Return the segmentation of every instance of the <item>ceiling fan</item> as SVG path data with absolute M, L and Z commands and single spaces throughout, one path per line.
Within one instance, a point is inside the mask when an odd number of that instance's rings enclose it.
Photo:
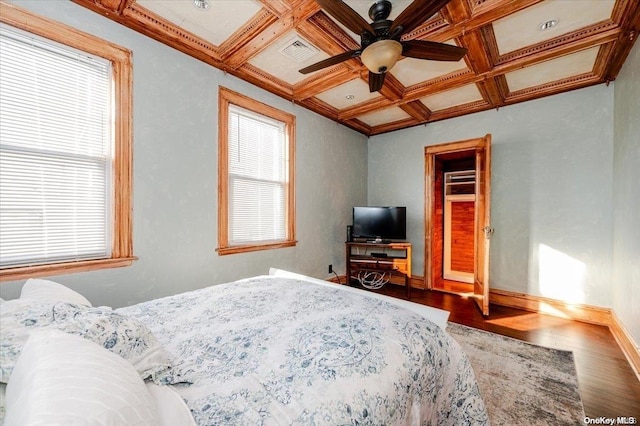
M 359 56 L 364 64 L 369 70 L 369 86 L 370 92 L 379 91 L 383 86 L 386 74 L 395 64 L 401 56 L 430 60 L 443 61 L 459 61 L 467 52 L 466 48 L 441 43 L 422 40 L 411 40 L 401 41 L 401 36 L 411 31 L 445 6 L 451 0 L 415 0 L 393 21 L 387 19 L 392 9 L 392 3 L 387 0 L 378 0 L 369 8 L 369 17 L 373 20 L 371 24 L 364 20 L 360 15 L 341 0 L 315 0 L 323 9 L 346 27 L 361 37 L 360 48 L 339 54 L 299 70 L 303 74 L 310 73 Z

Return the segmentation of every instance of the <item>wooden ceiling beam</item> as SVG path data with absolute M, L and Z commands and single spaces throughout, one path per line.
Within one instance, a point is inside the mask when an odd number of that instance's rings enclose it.
M 262 9 L 248 22 L 235 32 L 219 46 L 220 55 L 223 61 L 227 62 L 232 56 L 242 49 L 258 36 L 261 33 L 267 29 L 277 21 L 277 16 L 265 9 Z
M 470 6 L 467 0 L 451 0 L 440 12 L 440 14 L 450 25 L 468 20 L 472 15 L 472 11 Z
M 95 3 L 99 5 L 105 9 L 118 14 L 121 14 L 124 9 L 131 3 L 131 0 L 95 0 Z
M 461 71 L 417 84 L 406 89 L 405 93 L 404 100 L 409 101 L 417 99 L 455 88 L 474 83 L 480 80 L 474 73 L 467 69 Z
M 308 98 L 300 101 L 296 101 L 296 103 L 321 115 L 334 121 L 338 121 L 338 113 L 337 109 L 327 104 L 316 98 Z
M 492 105 L 483 100 L 481 101 L 477 101 L 471 102 L 466 104 L 458 105 L 448 108 L 436 111 L 432 113 L 430 121 L 438 121 L 447 118 L 458 116 L 489 109 L 494 108 Z
M 293 90 L 295 99 L 300 100 L 309 98 L 359 77 L 359 71 L 354 72 L 349 70 L 343 65 L 338 65 L 338 66 L 326 69 L 317 73 L 314 73 L 313 78 L 305 79 L 294 86 Z M 342 67 L 342 71 L 336 71 L 337 67 Z
M 443 42 L 452 39 L 490 24 L 494 21 L 519 11 L 543 1 L 544 0 L 497 0 L 483 3 L 483 7 L 478 7 L 472 10 L 471 16 L 458 22 L 454 22 L 447 25 L 435 25 L 429 21 L 421 27 L 406 35 L 407 38 L 427 39 L 433 41 Z
M 293 29 L 298 25 L 320 10 L 319 4 L 313 2 L 303 2 L 300 7 L 295 8 L 282 16 L 276 21 L 250 39 L 246 39 L 244 45 L 240 46 L 229 56 L 224 59 L 228 67 L 236 69 L 246 63 L 252 58 L 264 50 L 284 34 Z
M 476 84 L 485 101 L 497 108 L 503 106 L 505 103 L 505 99 L 508 93 L 508 88 L 505 77 L 501 75 L 481 81 Z
M 410 115 L 419 122 L 423 122 L 428 120 L 432 113 L 421 101 L 416 100 L 416 101 L 409 102 L 398 105 L 401 109 Z
M 341 110 L 338 114 L 339 120 L 343 121 L 347 121 L 359 116 L 381 109 L 388 108 L 397 104 L 386 98 L 381 96 L 372 100 L 358 104 L 352 107 Z
M 383 87 L 377 92 L 391 101 L 400 101 L 403 97 L 405 88 L 400 81 L 395 78 L 392 73 L 387 73 Z M 360 75 L 364 75 L 364 80 L 368 83 L 369 73 L 367 69 L 366 71 Z
M 591 72 L 544 84 L 538 86 L 532 87 L 509 93 L 505 100 L 505 104 L 510 104 L 517 103 L 541 97 L 564 92 L 590 86 L 596 84 L 602 83 L 602 78 Z
M 304 32 L 311 38 L 318 41 L 318 47 L 328 53 L 335 54 L 350 50 L 357 50 L 361 45 L 356 41 L 329 17 L 322 11 L 319 12 L 310 17 L 306 22 L 302 23 L 298 26 L 298 30 Z
M 411 127 L 422 123 L 418 120 L 411 118 L 407 119 L 401 120 L 376 126 L 371 127 L 370 135 L 375 135 L 384 133 L 405 128 Z
M 489 71 L 493 68 L 493 63 L 490 57 L 490 54 L 485 47 L 487 43 L 484 36 L 483 32 L 479 30 L 475 30 L 459 37 L 457 41 L 459 45 L 464 46 L 468 49 L 466 60 L 468 67 L 475 73 L 481 73 Z
M 242 67 L 235 70 L 229 70 L 229 73 L 275 94 L 288 100 L 293 100 L 293 90 L 289 84 L 249 64 L 246 64 Z
M 262 6 L 272 14 L 278 17 L 282 17 L 291 11 L 292 7 L 290 1 L 286 0 L 258 0 L 262 5 Z
M 368 136 L 372 135 L 371 131 L 371 127 L 368 125 L 356 119 L 350 119 L 352 120 L 341 121 L 341 123 L 355 130 Z

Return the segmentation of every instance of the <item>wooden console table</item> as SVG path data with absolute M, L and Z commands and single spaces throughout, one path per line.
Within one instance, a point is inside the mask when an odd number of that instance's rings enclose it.
M 377 243 L 361 242 L 346 242 L 346 267 L 347 283 L 349 284 L 353 275 L 363 271 L 371 271 L 384 272 L 403 276 L 405 281 L 407 299 L 410 300 L 411 288 L 411 243 L 405 242 Z

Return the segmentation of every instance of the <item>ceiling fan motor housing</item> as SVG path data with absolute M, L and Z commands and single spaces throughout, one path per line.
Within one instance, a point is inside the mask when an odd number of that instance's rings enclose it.
M 369 17 L 374 21 L 379 21 L 386 20 L 390 14 L 392 7 L 391 1 L 386 0 L 379 0 L 370 7 L 369 12 Z

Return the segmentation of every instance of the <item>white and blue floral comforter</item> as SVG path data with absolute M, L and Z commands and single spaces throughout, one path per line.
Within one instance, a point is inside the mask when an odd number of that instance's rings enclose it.
M 439 425 L 486 425 L 488 418 L 471 366 L 458 344 L 439 327 L 427 319 L 388 302 L 308 282 L 278 277 L 265 276 L 207 288 L 119 309 L 119 312 L 136 317 L 148 326 L 173 357 L 174 366 L 194 383 L 174 386 L 185 400 L 198 425 Z

